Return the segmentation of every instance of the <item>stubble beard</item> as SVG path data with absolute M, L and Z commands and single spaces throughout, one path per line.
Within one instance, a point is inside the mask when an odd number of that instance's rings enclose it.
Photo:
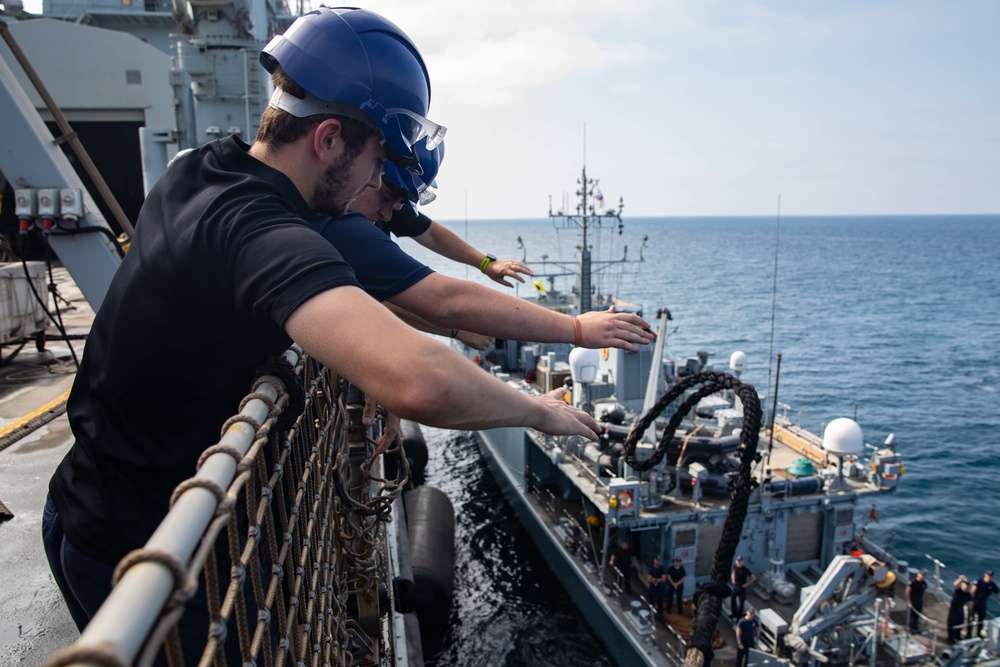
M 347 192 L 351 166 L 355 158 L 344 153 L 335 163 L 330 165 L 324 170 L 320 185 L 316 193 L 314 209 L 318 212 L 334 218 L 339 218 L 345 215 L 349 204 L 359 194 L 354 192 Z

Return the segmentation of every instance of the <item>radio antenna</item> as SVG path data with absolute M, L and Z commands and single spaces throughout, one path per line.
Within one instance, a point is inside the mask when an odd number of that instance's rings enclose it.
M 768 385 L 770 394 L 774 339 L 776 304 L 776 290 L 778 267 L 778 257 L 780 233 L 781 197 L 779 194 L 775 232 L 775 236 L 772 291 L 772 304 L 770 328 L 770 336 L 768 360 Z M 768 399 L 772 404 L 771 414 L 774 414 L 776 396 L 769 396 Z M 773 430 L 773 417 L 770 426 Z

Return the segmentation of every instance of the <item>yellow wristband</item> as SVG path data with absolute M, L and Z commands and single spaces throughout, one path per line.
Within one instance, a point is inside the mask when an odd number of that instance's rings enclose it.
M 485 273 L 486 268 L 493 259 L 489 256 L 485 256 L 482 260 L 479 267 L 481 272 Z

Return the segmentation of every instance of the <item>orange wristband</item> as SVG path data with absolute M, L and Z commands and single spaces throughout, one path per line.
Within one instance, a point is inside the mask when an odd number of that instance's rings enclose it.
M 582 346 L 582 327 L 579 321 L 576 317 L 572 317 L 572 321 L 574 325 L 574 345 L 578 346 Z

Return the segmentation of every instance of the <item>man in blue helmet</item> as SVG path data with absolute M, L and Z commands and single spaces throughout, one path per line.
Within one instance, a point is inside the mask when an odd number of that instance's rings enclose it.
M 252 148 L 233 136 L 213 141 L 175 161 L 150 192 L 139 215 L 131 246 L 96 316 L 66 410 L 76 440 L 53 475 L 43 517 L 43 539 L 50 566 L 77 626 L 84 628 L 108 594 L 114 564 L 131 551 L 142 547 L 166 514 L 172 489 L 194 473 L 200 452 L 217 441 L 222 422 L 237 411 L 258 366 L 293 342 L 400 416 L 436 426 L 458 428 L 525 425 L 550 433 L 596 438 L 598 426 L 591 417 L 566 405 L 558 394 L 532 398 L 479 371 L 458 354 L 403 324 L 362 290 L 348 262 L 311 226 L 317 211 L 337 217 L 365 187 L 379 188 L 383 160 L 391 158 L 404 167 L 419 169 L 412 148 L 418 139 L 439 139 L 444 130 L 425 119 L 430 96 L 429 78 L 419 53 L 402 30 L 380 16 L 362 9 L 321 10 L 305 15 L 266 47 L 261 59 L 279 86 Z M 208 614 L 203 592 L 188 602 L 179 627 L 186 661 L 194 665 L 204 645 Z M 640 328 L 621 323 L 635 343 L 646 339 Z
M 647 327 L 645 321 L 633 314 L 610 311 L 586 313 L 578 317 L 579 331 L 566 325 L 574 319 L 473 282 L 441 276 L 413 258 L 362 217 L 374 222 L 388 210 L 413 209 L 403 201 L 417 202 L 428 194 L 424 178 L 433 183 L 444 151 L 441 146 L 431 151 L 419 144 L 415 150 L 422 172 L 419 176 L 386 162 L 382 188 L 367 190 L 350 204 L 350 208 L 361 215 L 350 215 L 335 219 L 324 217 L 315 222 L 316 229 L 334 245 L 351 265 L 363 289 L 410 325 L 427 332 L 459 339 L 477 349 L 483 349 L 492 343 L 492 337 L 540 342 L 574 342 L 589 347 L 615 346 L 634 351 L 639 347 L 616 335 L 618 323 Z M 374 413 L 370 404 L 366 414 L 370 419 Z M 475 251 L 455 237 L 461 243 L 475 255 Z M 395 435 L 390 429 L 386 436 Z
M 632 351 L 651 340 L 647 323 L 637 315 L 609 310 L 584 313 L 575 318 L 525 301 L 507 293 L 472 282 L 440 275 L 410 256 L 361 214 L 351 214 L 339 218 L 321 217 L 312 223 L 322 236 L 332 243 L 351 266 L 363 289 L 372 297 L 414 314 L 432 325 L 451 331 L 452 338 L 461 330 L 507 339 L 539 342 L 572 343 L 586 347 L 617 347 Z M 635 340 L 633 333 L 635 327 L 642 331 L 641 339 Z M 356 199 L 350 207 L 358 208 Z
M 383 231 L 401 237 L 410 237 L 425 247 L 442 256 L 477 269 L 496 282 L 507 287 L 514 287 L 506 278 L 526 282 L 520 274 L 533 275 L 531 269 L 523 262 L 507 259 L 498 259 L 492 254 L 482 253 L 445 227 L 414 208 L 415 204 L 426 205 L 433 201 L 437 195 L 429 189 L 436 186 L 435 179 L 444 155 L 444 143 L 430 151 L 420 143 L 415 150 L 423 172 L 418 175 L 389 164 L 385 166 L 382 189 L 368 190 L 351 203 L 351 209 L 363 214 Z M 414 205 L 405 205 L 408 200 Z

